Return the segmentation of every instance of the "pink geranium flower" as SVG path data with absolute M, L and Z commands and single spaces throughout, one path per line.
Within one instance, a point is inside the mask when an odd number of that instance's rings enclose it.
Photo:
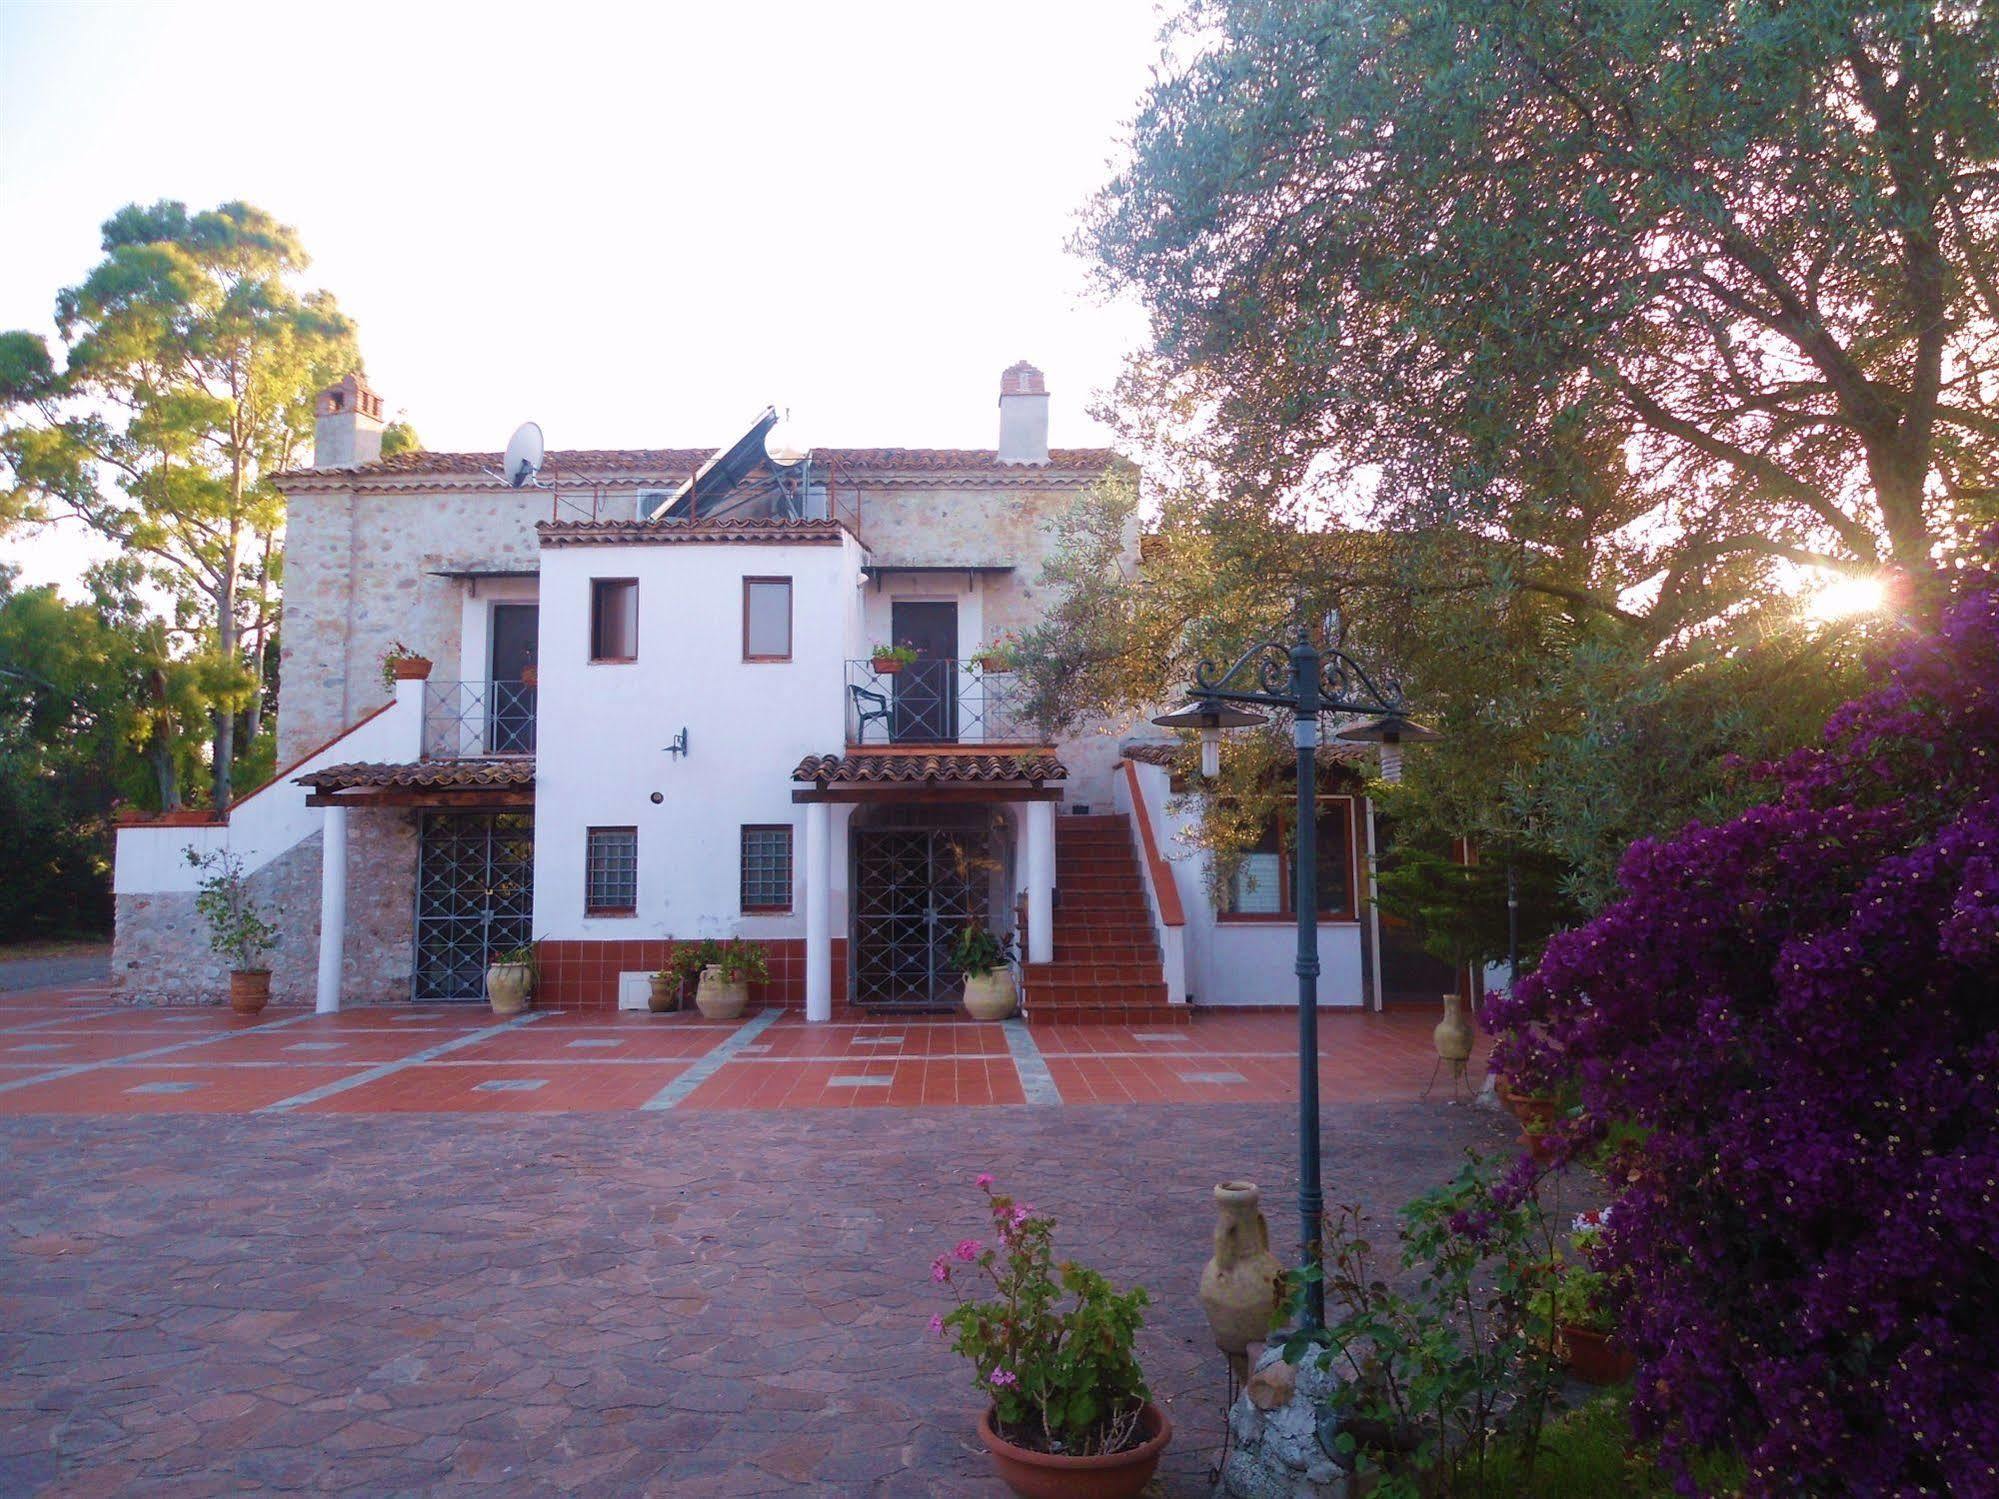
M 941 1283 L 950 1280 L 950 1266 L 947 1256 L 939 1254 L 933 1261 L 931 1268 L 931 1277 L 934 1282 Z
M 1002 1369 L 995 1369 L 989 1377 L 989 1383 L 997 1387 L 1011 1387 L 1017 1384 L 1016 1376 L 1012 1372 Z
M 976 1179 L 976 1185 L 980 1190 L 989 1191 L 994 1183 L 994 1176 L 990 1173 L 981 1173 Z
M 957 1259 L 967 1263 L 975 1261 L 982 1251 L 984 1246 L 978 1239 L 967 1239 L 959 1242 L 954 1251 Z
M 941 1315 L 933 1314 L 929 1321 L 929 1329 L 933 1335 L 941 1337 L 944 1333 L 944 1324 Z

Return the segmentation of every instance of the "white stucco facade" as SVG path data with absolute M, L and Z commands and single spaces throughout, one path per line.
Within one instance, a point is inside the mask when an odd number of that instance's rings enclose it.
M 1193 1003 L 1220 1007 L 1296 1005 L 1296 921 L 1233 918 L 1219 908 L 1210 888 L 1209 856 L 1192 836 L 1200 813 L 1193 796 L 1173 794 L 1169 770 L 1156 764 L 1138 763 L 1132 767 L 1145 813 L 1159 840 L 1161 856 L 1174 880 L 1185 916 L 1184 940 L 1187 989 Z M 1316 926 L 1321 970 L 1316 987 L 1321 1007 L 1375 1008 L 1379 1005 L 1370 983 L 1366 956 L 1367 906 L 1361 904 L 1362 919 L 1319 921 Z M 1364 815 L 1356 818 L 1357 827 L 1364 827 Z
M 861 546 L 850 536 L 832 545 L 681 541 L 668 545 L 564 545 L 544 549 L 540 579 L 540 705 L 536 758 L 535 903 L 537 937 L 588 940 L 803 937 L 805 926 L 802 892 L 803 808 L 793 803 L 791 772 L 801 759 L 843 743 L 845 661 L 860 653 Z M 792 912 L 776 916 L 741 911 L 737 878 L 741 829 L 746 825 L 793 827 L 794 885 Z M 638 903 L 630 918 L 584 915 L 586 830 L 627 826 L 638 831 Z M 791 660 L 743 660 L 743 579 L 788 577 L 793 600 Z M 633 579 L 638 587 L 638 648 L 632 662 L 591 662 L 589 651 L 590 596 L 593 579 Z M 836 870 L 833 921 L 844 920 L 844 870 Z M 688 735 L 685 755 L 666 752 L 682 728 Z

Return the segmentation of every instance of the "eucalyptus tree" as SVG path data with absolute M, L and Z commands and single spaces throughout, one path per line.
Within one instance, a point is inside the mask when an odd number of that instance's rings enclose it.
M 58 294 L 55 321 L 64 350 L 60 366 L 39 334 L 0 334 L 0 525 L 74 516 L 117 545 L 165 595 L 211 711 L 212 804 L 221 811 L 231 802 L 239 714 L 254 739 L 262 709 L 260 661 L 274 629 L 282 565 L 283 501 L 270 476 L 309 456 L 315 390 L 359 364 L 353 328 L 329 295 L 296 284 L 309 262 L 295 231 L 240 201 L 202 212 L 167 201 L 123 208 L 102 226 L 103 258 L 79 284 Z

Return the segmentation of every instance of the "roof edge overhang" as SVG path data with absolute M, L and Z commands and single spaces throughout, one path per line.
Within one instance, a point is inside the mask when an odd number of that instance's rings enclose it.
M 835 546 L 851 541 L 865 553 L 868 547 L 842 520 L 725 519 L 696 521 L 667 519 L 658 521 L 539 522 L 535 528 L 542 548 L 619 545 L 760 545 Z

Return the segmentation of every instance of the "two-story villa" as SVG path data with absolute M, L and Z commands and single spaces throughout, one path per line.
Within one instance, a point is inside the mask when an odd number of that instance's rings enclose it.
M 806 1011 L 948 1007 L 961 986 L 947 954 L 968 920 L 1019 937 L 1029 1018 L 1176 1020 L 1188 1003 L 1287 1003 L 1291 990 L 1284 870 L 1275 844 L 1217 901 L 1199 861 L 1177 848 L 1169 753 L 1154 730 L 1109 724 L 1051 743 L 1017 713 L 1011 674 L 981 652 L 1039 617 L 1051 521 L 1120 461 L 1109 449 L 1050 449 L 1043 376 L 1024 363 L 1003 374 L 994 450 L 822 449 L 782 466 L 768 455 L 769 412 L 729 448 L 551 452 L 534 483 L 516 486 L 493 455 L 416 453 L 380 458 L 381 400 L 356 376 L 321 394 L 314 466 L 281 479 L 289 504 L 278 776 L 219 821 L 134 824 L 119 832 L 115 983 L 136 998 L 209 999 L 223 984 L 194 908 L 188 848 L 236 851 L 282 929 L 272 966 L 276 998 L 319 1003 L 476 1000 L 490 959 L 525 942 L 538 943 L 543 1005 L 637 1005 L 675 940 L 752 937 L 772 954 L 764 1000 Z M 1356 784 L 1322 801 L 1322 1003 L 1380 1002 L 1382 937 L 1365 903 L 1373 820 Z M 429 661 L 394 677 L 384 663 L 403 648 Z M 914 659 L 876 662 L 887 645 Z

